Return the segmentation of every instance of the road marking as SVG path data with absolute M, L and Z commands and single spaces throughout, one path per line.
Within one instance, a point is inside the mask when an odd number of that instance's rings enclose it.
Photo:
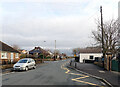
M 105 85 L 107 85 L 105 83 L 101 81 L 102 84 Z
M 2 76 L 11 74 L 16 73 L 21 73 L 30 72 L 28 71 L 25 71 L 21 72 L 11 72 L 3 74 L 2 75 Z
M 64 67 L 67 63 L 70 63 L 68 62 L 64 63 L 66 64 L 61 65 L 61 68 L 68 71 L 64 72 L 67 74 L 77 75 L 82 77 L 76 78 L 70 80 L 75 81 L 87 84 L 91 85 L 95 85 L 99 86 L 99 85 L 92 83 L 80 80 L 81 79 L 88 78 L 89 76 L 81 74 L 71 73 L 70 74 L 70 70 L 68 68 Z
M 105 71 L 98 71 L 101 73 L 105 73 Z

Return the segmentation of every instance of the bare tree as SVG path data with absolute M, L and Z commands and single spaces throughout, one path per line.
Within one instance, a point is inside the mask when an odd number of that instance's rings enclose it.
M 59 56 L 60 52 L 59 50 L 55 50 L 54 53 L 55 55 L 55 52 L 57 56 L 58 54 Z
M 116 48 L 118 41 L 118 40 L 120 36 L 118 36 L 118 31 L 120 27 L 120 22 L 119 24 L 118 20 L 111 20 L 109 21 L 104 23 L 103 26 L 103 33 L 104 43 L 105 53 L 110 52 L 114 55 L 116 52 Z M 94 38 L 97 43 L 95 44 L 101 45 L 102 43 L 102 37 L 101 30 L 102 32 L 101 27 L 101 25 L 99 19 L 97 22 L 97 30 L 96 31 L 92 31 L 93 38 Z
M 75 55 L 79 55 L 80 51 L 81 48 L 75 48 L 71 51 L 73 51 L 72 54 Z
M 15 43 L 12 47 L 17 50 L 19 50 L 21 48 L 17 45 Z

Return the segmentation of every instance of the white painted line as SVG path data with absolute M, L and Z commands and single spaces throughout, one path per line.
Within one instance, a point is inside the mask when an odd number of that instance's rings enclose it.
M 98 71 L 101 73 L 105 73 L 105 71 Z
M 105 85 L 107 85 L 105 83 L 101 81 L 102 84 Z

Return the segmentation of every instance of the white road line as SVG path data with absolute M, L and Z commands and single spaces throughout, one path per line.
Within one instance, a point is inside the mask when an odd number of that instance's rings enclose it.
M 101 73 L 105 73 L 105 71 L 100 71 L 102 70 L 98 71 Z
M 107 85 L 105 83 L 101 81 L 102 84 L 105 85 Z

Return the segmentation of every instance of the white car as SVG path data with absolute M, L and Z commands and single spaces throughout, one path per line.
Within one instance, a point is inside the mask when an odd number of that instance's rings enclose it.
M 29 69 L 33 69 L 31 68 L 35 69 L 36 68 L 36 64 L 34 60 L 35 59 L 29 58 L 23 58 L 25 59 L 20 59 L 15 65 L 14 63 L 13 70 L 26 70 L 27 71 Z

